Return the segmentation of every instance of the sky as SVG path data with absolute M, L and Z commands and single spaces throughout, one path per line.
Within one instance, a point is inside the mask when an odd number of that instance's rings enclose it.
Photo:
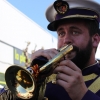
M 56 32 L 49 31 L 47 28 L 47 26 L 49 23 L 47 20 L 45 16 L 45 12 L 48 6 L 52 4 L 55 0 L 6 0 L 19 10 L 27 16 L 32 20 L 38 24 L 45 30 L 51 34 L 56 37 L 56 35 L 57 37 Z
M 49 6 L 56 0 L 6 0 L 19 10 L 27 16 L 32 20 L 38 24 L 45 30 L 47 31 L 55 37 L 57 37 L 57 36 L 56 32 L 49 31 L 47 28 L 47 26 L 49 23 L 46 18 L 45 16 L 45 12 L 48 7 Z M 96 1 L 100 3 L 100 0 L 94 0 Z

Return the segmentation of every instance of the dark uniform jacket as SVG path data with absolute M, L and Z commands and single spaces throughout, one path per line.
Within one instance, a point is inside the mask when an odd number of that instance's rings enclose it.
M 87 89 L 89 89 L 85 95 L 82 99 L 83 100 L 100 100 L 100 67 L 99 63 L 96 64 L 86 68 L 83 70 L 82 71 L 83 77 L 87 87 L 89 88 Z M 64 88 L 56 84 L 52 84 L 52 82 L 48 83 L 47 84 L 45 95 L 49 100 L 71 100 L 67 93 L 64 89 Z M 77 89 L 76 91 L 78 91 Z
M 100 66 L 98 62 L 97 64 L 95 64 L 86 68 L 83 70 L 82 71 L 83 76 L 85 83 L 89 90 L 87 92 L 82 99 L 83 100 L 100 100 Z M 50 83 L 47 83 L 47 85 L 45 93 L 45 97 L 49 98 L 47 99 L 50 100 L 71 100 L 71 99 L 68 95 L 66 91 L 65 92 L 64 88 L 56 84 L 51 83 L 53 82 L 48 82 Z M 13 94 L 8 90 L 10 89 L 5 89 L 3 88 L 0 92 L 0 100 L 22 100 L 18 98 Z M 78 91 L 77 89 L 76 91 Z

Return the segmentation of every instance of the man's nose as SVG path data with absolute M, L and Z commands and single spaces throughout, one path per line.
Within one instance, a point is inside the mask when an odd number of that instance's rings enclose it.
M 64 44 L 71 44 L 72 43 L 72 39 L 70 35 L 71 34 L 66 34 L 64 38 Z

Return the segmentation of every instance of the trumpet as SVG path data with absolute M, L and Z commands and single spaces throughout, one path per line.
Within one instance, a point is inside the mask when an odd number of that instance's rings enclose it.
M 39 64 L 31 65 L 30 66 L 30 67 L 26 69 L 26 68 L 16 65 L 9 66 L 5 73 L 5 80 L 7 85 L 11 92 L 15 94 L 18 98 L 24 99 L 28 100 L 26 99 L 35 98 L 32 100 L 39 100 L 35 97 L 39 95 L 36 93 L 39 93 L 40 85 L 41 82 L 40 81 L 39 76 L 43 75 L 43 76 L 47 77 L 46 71 L 47 73 L 49 72 L 57 67 L 57 65 L 61 59 L 62 58 L 67 54 L 73 50 L 73 46 L 71 45 L 67 45 L 63 47 L 59 49 L 59 53 L 53 58 L 46 63 L 42 66 L 39 66 Z

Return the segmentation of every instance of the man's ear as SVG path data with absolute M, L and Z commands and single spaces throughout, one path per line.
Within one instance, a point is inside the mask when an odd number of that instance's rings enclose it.
M 98 45 L 100 41 L 100 35 L 98 34 L 94 34 L 92 37 L 93 47 L 97 48 Z

